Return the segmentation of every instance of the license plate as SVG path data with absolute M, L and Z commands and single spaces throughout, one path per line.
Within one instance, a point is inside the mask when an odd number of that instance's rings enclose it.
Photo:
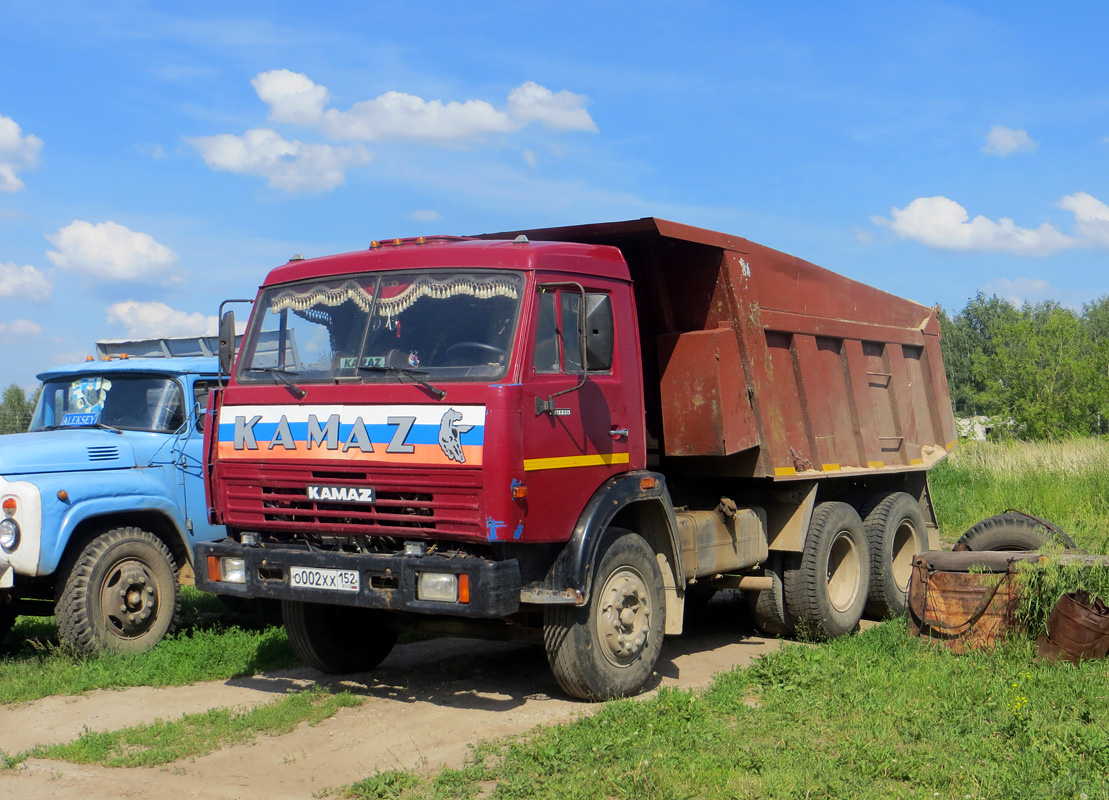
M 293 588 L 316 589 L 345 592 L 358 592 L 360 588 L 360 573 L 354 570 L 311 568 L 292 566 L 290 570 L 290 583 Z

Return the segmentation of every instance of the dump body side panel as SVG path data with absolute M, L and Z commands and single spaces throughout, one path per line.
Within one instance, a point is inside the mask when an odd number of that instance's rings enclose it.
M 615 245 L 625 254 L 635 286 L 644 361 L 648 442 L 658 441 L 657 457 L 668 473 L 696 472 L 785 481 L 824 475 L 863 474 L 927 469 L 954 447 L 955 429 L 939 347 L 939 326 L 934 309 L 894 296 L 789 255 L 736 237 L 652 218 L 635 221 L 488 234 L 487 238 L 508 238 L 523 233 L 534 239 Z

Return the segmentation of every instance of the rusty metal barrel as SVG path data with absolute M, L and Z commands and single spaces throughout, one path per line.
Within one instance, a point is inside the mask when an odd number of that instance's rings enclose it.
M 958 552 L 930 551 L 914 557 L 909 593 L 909 622 L 910 632 L 943 644 L 956 652 L 993 646 L 1010 634 L 1022 629 L 1015 616 L 1018 598 L 1013 578 L 1017 562 L 1038 560 L 1040 554 L 1033 552 Z

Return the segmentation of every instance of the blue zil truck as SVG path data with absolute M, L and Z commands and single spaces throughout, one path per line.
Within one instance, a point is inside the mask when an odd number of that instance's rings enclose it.
M 208 393 L 219 383 L 216 336 L 97 343 L 97 357 L 82 364 L 55 368 L 37 375 L 43 386 L 28 432 L 0 436 L 0 637 L 6 636 L 18 615 L 56 615 L 60 637 L 82 652 L 147 650 L 174 629 L 179 605 L 179 585 L 193 583 L 193 547 L 199 542 L 225 537 L 224 528 L 210 525 L 204 497 L 202 444 Z

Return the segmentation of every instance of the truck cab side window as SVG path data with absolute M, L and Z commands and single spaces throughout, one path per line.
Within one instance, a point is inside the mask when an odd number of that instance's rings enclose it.
M 533 363 L 536 374 L 555 374 L 580 375 L 582 370 L 579 337 L 579 320 L 581 312 L 581 295 L 575 291 L 558 290 L 540 294 Z M 608 294 L 586 294 L 589 309 L 607 302 Z M 608 372 L 610 367 L 590 370 L 597 372 Z
M 534 365 L 536 373 L 543 374 L 556 374 L 560 372 L 560 342 L 556 312 L 556 293 L 542 293 L 539 299 L 539 311 L 537 321 L 536 344 L 534 354 Z

